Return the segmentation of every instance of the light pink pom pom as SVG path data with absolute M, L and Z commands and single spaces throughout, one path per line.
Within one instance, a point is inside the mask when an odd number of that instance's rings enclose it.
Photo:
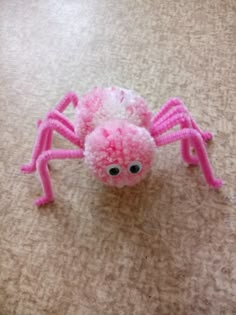
M 147 105 L 143 98 L 131 90 L 122 89 L 117 87 L 110 88 L 95 88 L 81 98 L 78 104 L 75 127 L 76 133 L 82 142 L 84 142 L 87 135 L 93 131 L 97 127 L 102 124 L 112 120 L 124 120 L 138 126 L 148 128 L 150 127 L 152 114 L 149 110 Z
M 85 154 L 85 162 L 97 178 L 106 184 L 118 187 L 134 185 L 144 177 L 150 169 L 152 164 L 155 148 L 155 144 L 153 139 L 145 128 L 136 126 L 124 121 L 113 121 L 99 126 L 90 134 L 86 137 L 84 156 Z

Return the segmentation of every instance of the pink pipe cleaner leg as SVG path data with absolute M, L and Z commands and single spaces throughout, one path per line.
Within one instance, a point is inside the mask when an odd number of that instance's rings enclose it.
M 175 115 L 179 113 L 185 113 L 189 116 L 189 120 L 191 123 L 191 127 L 196 130 L 200 133 L 204 141 L 206 142 L 212 139 L 212 135 L 210 132 L 206 131 L 202 131 L 194 119 L 190 114 L 188 110 L 184 104 L 182 102 L 180 105 L 176 105 L 173 109 L 171 109 L 158 120 L 155 124 L 159 124 L 169 119 Z
M 170 118 L 174 115 L 178 113 L 184 112 L 189 114 L 191 121 L 192 128 L 196 129 L 202 136 L 202 137 L 206 142 L 212 139 L 212 134 L 208 131 L 202 131 L 197 124 L 193 118 L 189 113 L 188 109 L 187 108 L 182 101 L 177 98 L 173 98 L 168 101 L 154 117 L 152 121 L 154 126 L 155 125 L 164 121 Z
M 63 114 L 56 110 L 52 110 L 54 111 L 49 112 L 46 117 L 44 121 L 45 121 L 49 119 L 53 119 L 58 121 L 62 123 L 62 124 L 73 132 L 74 132 L 74 127 L 73 125 L 68 118 L 63 115 Z M 52 142 L 52 131 L 49 131 L 47 135 L 45 137 L 45 143 L 44 150 L 48 150 L 51 148 Z M 42 124 L 43 120 L 38 120 L 37 125 L 38 129 L 41 124 Z
M 167 103 L 162 106 L 160 110 L 153 118 L 152 122 L 153 124 L 157 121 L 164 115 L 172 108 L 178 105 L 181 105 L 182 104 L 180 100 L 177 98 L 171 98 L 171 99 L 167 101 Z
M 74 127 L 73 125 L 68 118 L 61 114 L 68 106 L 71 102 L 73 103 L 74 107 L 75 108 L 78 104 L 78 98 L 76 94 L 72 92 L 67 93 L 64 98 L 56 105 L 56 109 L 55 109 L 48 113 L 45 120 L 50 119 L 54 119 L 59 121 L 65 126 L 72 131 L 74 131 Z M 45 143 L 45 150 L 47 150 L 51 148 L 52 138 L 52 132 L 49 132 L 47 136 L 44 138 L 46 138 Z M 39 127 L 43 121 L 41 119 L 37 121 L 37 126 L 39 129 Z
M 45 134 L 44 144 L 43 142 L 42 149 L 44 151 L 50 149 L 52 145 L 52 132 L 50 131 L 49 130 L 47 134 Z M 44 120 L 38 120 L 37 123 L 37 128 L 39 128 L 43 121 Z
M 44 193 L 44 195 L 35 201 L 36 206 L 41 206 L 52 201 L 53 201 L 54 197 L 53 191 L 50 179 L 50 177 L 48 169 L 48 163 L 50 160 L 57 159 L 73 159 L 82 158 L 83 156 L 83 150 L 67 150 L 58 149 L 54 150 L 51 150 L 43 152 L 39 157 L 37 161 L 37 168 L 39 173 L 42 186 Z
M 200 165 L 207 183 L 211 186 L 215 188 L 220 188 L 223 184 L 222 180 L 216 178 L 213 173 L 207 154 L 205 146 L 203 140 L 201 136 L 196 130 L 192 129 L 184 129 L 177 131 L 170 134 L 164 135 L 160 137 L 156 137 L 155 140 L 157 146 L 161 146 L 175 142 L 179 140 L 187 139 L 191 139 L 191 141 L 196 151 Z
M 45 142 L 44 146 L 43 151 L 46 151 L 50 149 L 52 145 L 52 137 L 53 133 L 50 129 L 45 137 Z
M 74 92 L 70 92 L 68 93 L 67 93 L 61 101 L 56 105 L 55 109 L 59 111 L 59 112 L 63 112 L 68 106 L 72 101 L 74 108 L 76 108 L 78 104 L 78 97 Z
M 165 121 L 169 119 L 173 116 L 177 114 L 179 114 L 184 113 L 189 114 L 187 109 L 185 108 L 181 105 L 177 105 L 172 109 L 171 109 L 158 120 L 156 121 L 154 125 L 158 125 Z
M 202 131 L 199 127 L 194 119 L 194 118 L 191 117 L 191 121 L 192 127 L 200 133 L 204 141 L 206 142 L 210 141 L 213 137 L 212 133 L 209 131 Z
M 50 117 L 52 112 L 53 113 L 54 112 L 61 113 L 68 107 L 71 102 L 73 103 L 74 108 L 76 108 L 78 104 L 78 96 L 73 92 L 68 92 L 63 98 L 56 106 L 55 109 L 48 113 L 47 118 L 55 118 L 53 119 L 59 118 L 57 119 L 66 125 L 72 130 L 74 130 L 73 126 L 69 120 L 64 116 L 56 115 L 58 117 L 55 117 L 55 115 L 52 115 L 54 117 Z M 37 126 L 38 128 L 41 124 L 43 120 L 41 119 L 40 118 L 37 122 Z
M 49 119 L 53 119 L 57 120 L 63 124 L 63 125 L 69 129 L 74 132 L 74 127 L 70 120 L 60 112 L 56 110 L 49 112 L 46 118 Z
M 153 128 L 152 136 L 155 138 L 164 133 L 172 128 L 177 125 L 181 125 L 181 129 L 186 128 L 192 128 L 191 123 L 191 119 L 187 113 L 183 113 L 181 114 L 177 114 L 166 120 L 159 125 L 157 123 Z M 191 139 L 182 139 L 181 142 L 181 151 L 182 159 L 187 163 L 193 165 L 197 165 L 198 163 L 198 158 L 194 156 L 191 155 L 190 146 Z
M 66 127 L 72 131 L 74 131 L 74 127 L 70 120 L 60 112 L 56 110 L 52 110 L 54 111 L 49 112 L 44 120 L 41 120 L 41 119 L 37 121 L 37 127 L 39 127 L 43 121 L 47 120 L 48 119 L 53 119 L 57 120 L 63 124 Z
M 33 151 L 31 161 L 29 164 L 24 165 L 21 167 L 21 171 L 25 173 L 30 173 L 35 171 L 36 169 L 36 162 L 39 155 L 41 154 L 45 147 L 45 139 L 47 139 L 49 133 L 51 133 L 55 130 L 56 131 L 62 136 L 73 144 L 77 146 L 80 146 L 80 141 L 78 137 L 70 130 L 66 127 L 60 122 L 56 120 L 50 119 L 48 119 L 41 124 L 38 130 L 38 133 Z M 49 145 L 49 142 L 47 142 L 47 145 Z
M 49 112 L 46 118 L 47 119 L 53 119 L 58 121 L 64 125 L 67 128 L 73 132 L 74 132 L 74 127 L 70 120 L 61 113 L 56 110 Z M 52 144 L 52 133 L 51 129 L 48 133 L 45 147 L 45 150 L 49 150 L 51 148 Z

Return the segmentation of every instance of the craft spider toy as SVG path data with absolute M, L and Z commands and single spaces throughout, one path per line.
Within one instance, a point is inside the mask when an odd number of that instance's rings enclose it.
M 117 87 L 101 88 L 97 87 L 79 99 L 75 93 L 68 93 L 44 119 L 38 121 L 37 137 L 32 154 L 31 162 L 21 167 L 22 172 L 27 173 L 38 171 L 42 185 L 44 195 L 35 201 L 36 206 L 40 206 L 52 201 L 54 197 L 48 167 L 48 161 L 56 159 L 84 159 L 88 167 L 97 178 L 105 184 L 118 187 L 134 185 L 144 178 L 151 167 L 153 161 L 155 149 L 161 146 L 181 140 L 181 152 L 183 160 L 189 164 L 200 165 L 206 181 L 211 186 L 215 188 L 221 187 L 222 181 L 214 176 L 207 154 L 205 143 L 212 138 L 211 132 L 202 132 L 181 100 L 174 98 L 170 99 L 155 116 L 150 112 L 144 99 L 132 91 Z M 52 135 L 54 131 L 58 133 L 77 147 L 75 150 L 57 149 L 52 149 Z M 62 114 L 70 103 L 73 103 L 76 113 L 75 124 Z M 181 126 L 179 130 L 165 133 L 177 125 Z

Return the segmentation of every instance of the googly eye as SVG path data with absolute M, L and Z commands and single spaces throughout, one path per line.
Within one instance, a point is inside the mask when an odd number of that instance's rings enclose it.
M 131 174 L 135 174 L 139 173 L 142 169 L 142 163 L 138 161 L 134 161 L 130 163 L 128 167 L 128 169 Z
M 107 174 L 111 176 L 115 176 L 119 175 L 121 171 L 121 167 L 119 165 L 115 164 L 112 164 L 108 166 L 107 169 Z

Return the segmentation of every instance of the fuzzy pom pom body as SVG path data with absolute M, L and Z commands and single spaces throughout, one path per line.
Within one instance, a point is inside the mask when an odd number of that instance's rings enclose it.
M 98 179 L 104 183 L 109 185 L 118 187 L 131 186 L 143 179 L 151 167 L 155 150 L 155 143 L 149 132 L 143 127 L 139 127 L 122 120 L 113 120 L 99 126 L 91 133 L 86 138 L 84 155 L 85 157 L 85 161 L 89 168 Z
M 148 130 L 149 129 L 152 115 L 147 106 L 143 98 L 132 91 L 115 87 L 110 88 L 95 88 L 90 92 L 82 97 L 78 104 L 75 128 L 76 133 L 80 139 L 84 148 L 85 161 L 92 173 L 101 181 L 106 184 L 118 187 L 134 185 L 143 178 L 151 167 L 155 148 L 154 141 Z
M 147 105 L 143 98 L 133 91 L 117 87 L 103 88 L 98 88 L 96 87 L 80 99 L 78 103 L 76 116 L 75 129 L 76 134 L 80 139 L 83 146 L 87 136 L 97 127 L 111 120 L 123 120 L 131 123 L 137 126 L 149 129 L 151 121 L 152 114 L 149 110 Z

